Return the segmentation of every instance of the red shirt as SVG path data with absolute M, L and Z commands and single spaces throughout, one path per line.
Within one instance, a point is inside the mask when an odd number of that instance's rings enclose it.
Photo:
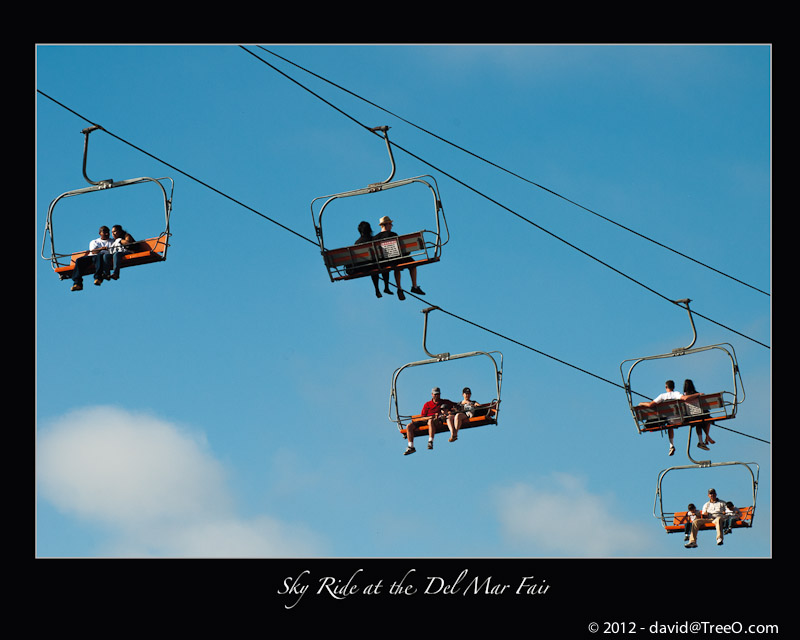
M 426 416 L 434 416 L 439 414 L 440 410 L 443 406 L 446 407 L 453 404 L 451 401 L 441 398 L 437 401 L 431 400 L 425 403 L 422 410 L 421 415 Z

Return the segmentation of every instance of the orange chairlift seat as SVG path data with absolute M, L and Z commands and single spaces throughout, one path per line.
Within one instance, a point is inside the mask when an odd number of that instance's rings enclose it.
M 418 414 L 401 414 L 398 396 L 397 382 L 399 377 L 406 369 L 417 366 L 441 363 L 469 357 L 486 357 L 490 362 L 490 366 L 494 375 L 496 397 L 488 403 L 483 403 L 476 409 L 472 411 L 460 428 L 464 429 L 498 424 L 502 381 L 503 355 L 498 351 L 475 351 L 458 354 L 443 353 L 435 354 L 428 351 L 426 344 L 428 314 L 438 307 L 431 307 L 421 310 L 425 315 L 423 334 L 423 349 L 431 358 L 405 364 L 394 371 L 392 378 L 389 415 L 389 419 L 396 424 L 401 435 L 407 439 L 408 429 L 414 429 L 414 438 L 429 431 L 429 417 Z M 448 430 L 446 425 L 437 425 L 434 433 L 440 433 Z
M 127 267 L 165 261 L 167 257 L 167 251 L 171 234 L 169 229 L 174 183 L 170 177 L 159 178 L 141 177 L 119 181 L 110 180 L 91 181 L 86 174 L 86 165 L 89 137 L 90 133 L 103 127 L 96 125 L 81 131 L 85 135 L 83 165 L 83 176 L 91 186 L 68 191 L 55 198 L 49 205 L 42 248 L 42 258 L 50 260 L 55 273 L 63 280 L 72 277 L 78 258 L 88 255 L 88 250 L 66 253 L 56 252 L 54 233 L 54 213 L 59 202 L 66 198 L 127 186 L 143 184 L 153 184 L 157 186 L 161 195 L 159 200 L 163 201 L 165 228 L 157 236 L 137 241 L 126 250 L 120 267 Z M 90 263 L 84 263 L 82 276 L 91 272 L 92 268 Z M 50 252 L 47 256 L 45 247 L 48 243 L 49 236 Z M 169 183 L 169 193 L 164 185 L 164 181 Z
M 752 526 L 755 509 L 752 505 L 744 508 L 733 507 L 737 515 L 735 520 L 731 522 L 730 528 L 748 528 Z M 688 512 L 682 511 L 673 513 L 672 524 L 665 524 L 664 526 L 667 533 L 684 532 L 686 524 L 691 522 L 688 517 Z M 709 530 L 714 530 L 715 526 L 713 522 L 707 522 L 698 526 L 698 531 Z
M 697 336 L 688 299 L 675 301 L 675 304 L 682 305 L 687 309 L 693 332 L 693 340 L 689 346 L 675 349 L 668 353 L 626 360 L 621 363 L 620 368 L 629 407 L 639 433 L 662 431 L 669 428 L 676 428 L 684 426 L 698 426 L 709 423 L 735 418 L 738 407 L 744 400 L 744 391 L 735 351 L 731 345 L 726 343 L 698 347 L 694 347 Z M 687 400 L 673 400 L 665 401 L 651 407 L 643 407 L 633 402 L 633 394 L 631 386 L 631 378 L 634 368 L 642 362 L 702 353 L 711 350 L 719 350 L 726 354 L 731 363 L 732 377 L 732 391 L 724 391 L 702 394 Z M 623 368 L 629 363 L 633 363 L 626 374 Z
M 393 181 L 395 164 L 387 132 L 389 127 L 384 126 L 370 129 L 383 134 L 391 164 L 391 172 L 388 178 L 382 182 L 370 184 L 364 188 L 316 198 L 311 202 L 311 214 L 324 263 L 332 282 L 370 276 L 389 269 L 400 269 L 434 263 L 440 261 L 442 246 L 450 241 L 437 184 L 433 176 L 425 175 Z M 343 198 L 380 193 L 390 189 L 407 186 L 420 183 L 428 188 L 433 198 L 435 230 L 422 230 L 390 238 L 386 238 L 367 243 L 330 249 L 325 246 L 322 221 L 323 214 L 328 206 L 335 201 Z M 322 201 L 319 211 L 315 213 L 315 205 Z
M 736 518 L 731 524 L 731 528 L 749 528 L 753 526 L 756 508 L 758 481 L 760 470 L 757 462 L 733 462 L 705 463 L 671 467 L 660 472 L 658 478 L 653 511 L 653 516 L 660 520 L 666 533 L 684 533 L 686 524 L 689 520 L 686 511 L 666 511 L 663 504 L 663 482 L 666 475 L 674 470 L 705 469 L 716 468 L 736 465 L 740 466 L 749 473 L 752 503 L 746 506 L 739 506 L 734 501 L 734 511 Z M 712 522 L 702 524 L 698 527 L 699 531 L 716 529 Z M 703 506 L 698 504 L 698 514 Z M 722 495 L 720 499 L 725 500 L 726 496 Z

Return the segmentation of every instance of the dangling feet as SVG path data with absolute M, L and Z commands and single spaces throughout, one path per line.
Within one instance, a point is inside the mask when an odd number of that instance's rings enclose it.
M 412 286 L 411 291 L 413 293 L 421 295 L 425 295 L 424 291 L 422 291 L 419 287 L 415 285 L 416 286 Z
M 398 288 L 398 299 L 401 300 L 405 300 L 405 297 L 402 289 Z
M 410 446 L 405 450 L 403 455 L 409 455 L 415 453 L 416 449 L 414 448 L 416 447 Z

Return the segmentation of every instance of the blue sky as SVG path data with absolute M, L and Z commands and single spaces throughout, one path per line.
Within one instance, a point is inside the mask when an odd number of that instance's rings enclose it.
M 367 104 L 257 47 L 219 46 L 38 46 L 36 50 L 36 405 L 37 469 L 36 552 L 39 557 L 481 557 L 572 558 L 771 557 L 771 196 L 771 49 L 767 46 L 267 46 L 272 51 L 391 112 Z M 698 345 L 729 343 L 735 347 L 747 396 L 736 419 L 713 430 L 712 460 L 758 462 L 760 473 L 756 525 L 716 546 L 708 533 L 691 553 L 652 516 L 658 472 L 687 461 L 685 430 L 677 436 L 678 454 L 669 459 L 664 437 L 637 434 L 621 385 L 620 362 L 672 350 L 692 341 L 686 312 L 664 300 L 690 298 L 697 318 Z M 375 298 L 367 280 L 331 283 L 315 245 L 311 200 L 383 180 L 389 171 L 385 145 L 365 127 L 389 125 L 397 164 L 397 178 L 433 174 L 439 186 L 450 238 L 440 263 L 419 269 L 422 299 Z M 81 172 L 84 129 L 91 121 L 107 129 L 91 136 L 87 173 L 92 179 L 170 176 L 175 182 L 168 261 L 125 270 L 118 281 L 72 293 L 40 256 L 48 205 L 58 194 L 87 185 Z M 466 431 L 455 444 L 440 435 L 434 450 L 403 457 L 404 441 L 388 418 L 391 375 L 398 366 L 422 359 L 422 309 L 433 304 L 427 344 L 434 351 L 501 350 L 505 362 L 500 425 Z M 123 224 L 136 238 L 156 235 L 164 228 L 158 195 L 124 194 L 139 187 L 72 199 L 54 223 L 60 251 L 83 250 L 100 225 Z M 430 228 L 433 215 L 425 194 L 400 188 L 393 199 L 343 203 L 326 213 L 325 245 L 349 245 L 360 221 L 391 215 L 399 232 Z M 491 371 L 468 360 L 415 369 L 401 387 L 401 404 L 417 413 L 435 384 L 454 400 L 466 384 L 480 401 L 493 398 Z M 712 356 L 692 356 L 643 370 L 634 389 L 658 395 L 666 378 L 692 378 L 701 391 L 730 390 L 728 364 Z M 703 501 L 710 485 L 739 505 L 749 501 L 749 478 L 726 468 L 684 472 L 663 491 L 675 510 Z M 421 131 L 404 119 L 536 183 L 526 183 Z M 628 227 L 727 275 L 713 271 L 617 226 Z M 327 104 L 263 63 L 267 61 L 332 104 Z

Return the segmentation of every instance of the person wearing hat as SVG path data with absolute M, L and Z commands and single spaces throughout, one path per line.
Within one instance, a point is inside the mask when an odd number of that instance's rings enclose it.
M 399 235 L 392 231 L 393 222 L 389 216 L 384 216 L 379 219 L 379 224 L 382 231 L 374 236 L 373 240 L 377 240 L 395 237 Z M 424 295 L 424 292 L 417 285 L 417 271 L 416 266 L 412 265 L 407 268 L 411 274 L 412 284 L 411 292 L 420 295 Z M 404 300 L 405 298 L 401 285 L 401 269 L 394 269 L 399 300 Z
M 459 410 L 455 413 L 451 413 L 447 418 L 447 424 L 451 434 L 449 441 L 452 442 L 458 439 L 458 432 L 465 421 L 472 416 L 475 409 L 481 404 L 471 399 L 471 388 L 465 387 L 462 391 L 463 400 L 457 404 Z
M 711 488 L 708 492 L 709 501 L 705 503 L 702 509 L 701 516 L 692 523 L 689 541 L 685 545 L 686 548 L 692 548 L 697 547 L 697 535 L 700 525 L 713 522 L 717 532 L 717 545 L 723 545 L 723 533 L 722 526 L 725 520 L 725 512 L 726 506 L 724 502 L 718 499 L 715 489 Z
M 443 425 L 443 414 L 451 408 L 455 403 L 441 398 L 440 390 L 438 387 L 434 387 L 431 392 L 431 400 L 425 403 L 420 414 L 424 417 L 429 417 L 428 422 L 429 434 L 428 445 L 428 449 L 433 449 L 433 441 L 437 426 Z M 413 428 L 410 424 L 407 430 L 408 446 L 403 455 L 408 455 L 416 452 L 413 442 Z

